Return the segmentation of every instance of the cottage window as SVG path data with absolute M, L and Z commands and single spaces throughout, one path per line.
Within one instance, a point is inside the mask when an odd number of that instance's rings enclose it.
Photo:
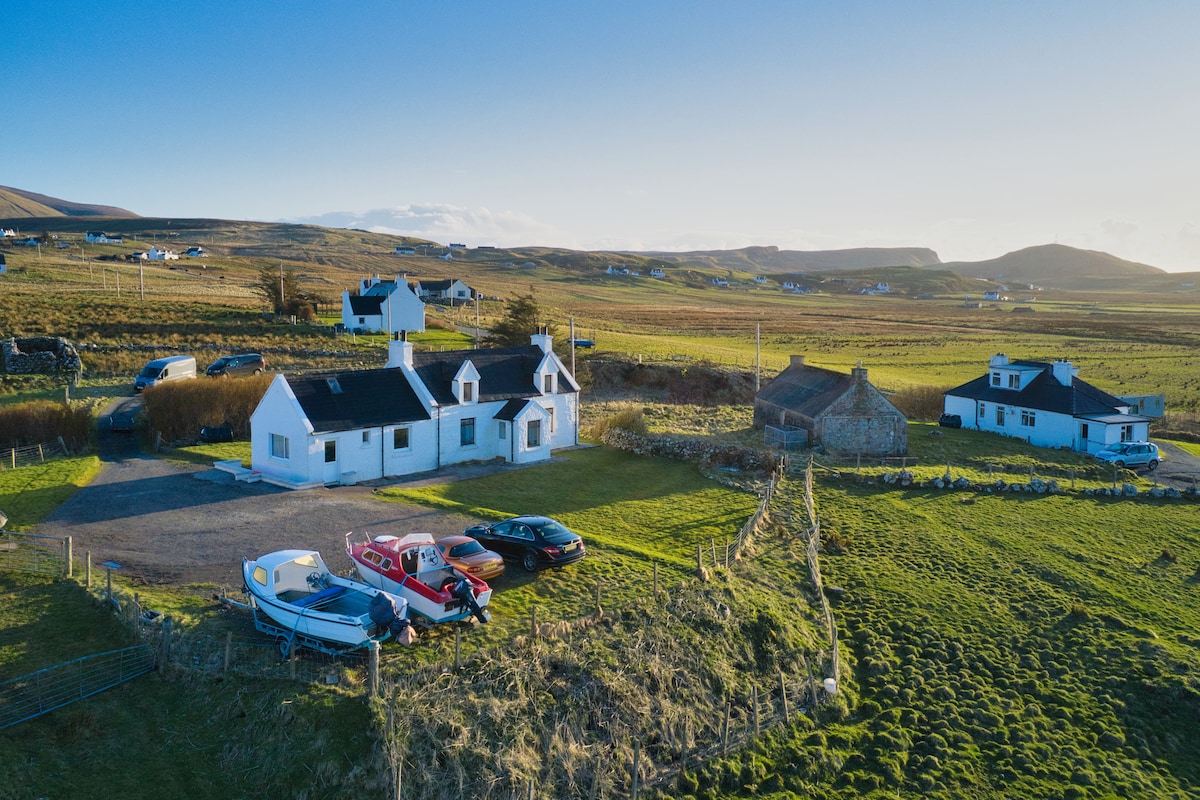
M 362 433 L 362 441 L 363 445 L 370 445 L 370 431 L 365 429 Z
M 533 448 L 541 445 L 541 427 L 540 420 L 530 420 L 527 424 L 527 447 Z
M 1132 441 L 1134 438 L 1134 430 L 1133 425 L 1122 425 L 1120 431 L 1120 442 Z
M 475 444 L 475 418 L 465 418 L 460 423 L 460 446 L 470 446 Z
M 543 376 L 543 393 L 548 394 L 554 392 L 554 375 L 549 373 Z
M 1034 427 L 1036 419 L 1035 412 L 1028 410 L 1022 410 L 1021 415 L 1021 425 L 1025 427 Z
M 1083 423 L 1080 427 L 1080 434 L 1081 438 L 1085 441 L 1089 440 L 1089 427 L 1087 423 Z
M 546 409 L 549 415 L 549 430 L 552 434 L 556 429 L 556 424 L 555 409 L 551 408 Z
M 507 437 L 507 422 L 500 422 L 498 435 L 500 440 L 505 440 Z
M 977 416 L 980 420 L 984 419 L 985 415 L 985 404 L 979 403 L 977 411 Z
M 1001 386 L 1001 380 L 999 372 L 993 372 L 991 375 L 991 385 L 997 387 Z
M 1013 389 L 1020 389 L 1020 382 L 1018 374 L 1008 374 L 1008 388 Z
M 409 439 L 410 429 L 407 427 L 401 427 L 393 429 L 393 449 L 398 450 L 409 449 Z
M 474 401 L 475 391 L 474 393 L 475 386 L 473 382 L 464 382 L 462 385 L 462 403 L 470 403 Z
M 365 325 L 365 317 L 358 317 L 358 323 L 360 326 Z
M 336 463 L 337 459 L 337 444 L 336 440 L 329 440 L 324 443 L 324 459 L 325 463 Z
M 999 427 L 1003 427 L 1005 423 L 1005 407 L 998 405 L 996 408 L 996 425 Z
M 289 439 L 283 435 L 277 434 L 270 434 L 270 456 L 274 458 L 285 459 L 289 459 Z

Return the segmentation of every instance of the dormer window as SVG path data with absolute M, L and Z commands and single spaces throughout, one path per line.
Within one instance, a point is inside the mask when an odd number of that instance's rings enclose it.
M 453 379 L 453 391 L 460 404 L 475 404 L 479 398 L 479 385 L 480 377 L 479 373 L 470 361 L 466 361 L 462 365 Z
M 543 394 L 553 394 L 555 390 L 555 375 L 552 373 L 548 373 L 543 376 L 543 389 L 542 387 Z
M 1013 389 L 1020 389 L 1020 380 L 1019 375 L 1015 374 L 1008 374 L 1008 388 Z
M 1001 378 L 999 372 L 992 372 L 991 375 L 991 384 L 993 387 L 997 387 L 1001 386 Z
M 475 382 L 466 382 L 462 384 L 462 403 L 469 403 L 474 402 L 475 396 Z

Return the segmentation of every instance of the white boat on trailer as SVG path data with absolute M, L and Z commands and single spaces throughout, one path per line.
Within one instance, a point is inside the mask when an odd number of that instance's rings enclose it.
M 358 581 L 335 575 L 330 571 L 317 551 L 290 549 L 270 553 L 255 559 L 243 559 L 243 576 L 250 607 L 254 610 L 257 628 L 277 636 L 282 655 L 287 656 L 298 646 L 334 653 L 367 647 L 369 642 L 382 642 L 403 632 L 408 627 L 407 602 L 404 598 Z M 259 620 L 260 613 L 271 621 L 266 623 Z

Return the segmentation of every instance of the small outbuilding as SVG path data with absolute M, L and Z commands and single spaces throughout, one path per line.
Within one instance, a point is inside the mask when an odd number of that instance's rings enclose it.
M 867 369 L 860 365 L 852 369 L 849 375 L 832 370 L 805 364 L 803 355 L 793 355 L 789 366 L 756 395 L 754 403 L 754 426 L 759 429 L 769 427 L 798 429 L 807 432 L 806 446 L 823 446 L 827 451 L 878 456 L 901 454 L 907 452 L 907 418 L 867 380 Z

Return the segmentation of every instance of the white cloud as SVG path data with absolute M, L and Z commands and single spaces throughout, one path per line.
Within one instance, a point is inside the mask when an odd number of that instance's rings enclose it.
M 486 208 L 469 208 L 445 204 L 411 204 L 362 212 L 332 212 L 313 217 L 284 220 L 288 222 L 343 228 L 351 228 L 431 240 L 439 243 L 460 242 L 470 246 L 489 245 L 503 247 L 546 245 L 563 239 L 564 235 L 555 229 L 525 214 L 510 211 L 494 212 Z

